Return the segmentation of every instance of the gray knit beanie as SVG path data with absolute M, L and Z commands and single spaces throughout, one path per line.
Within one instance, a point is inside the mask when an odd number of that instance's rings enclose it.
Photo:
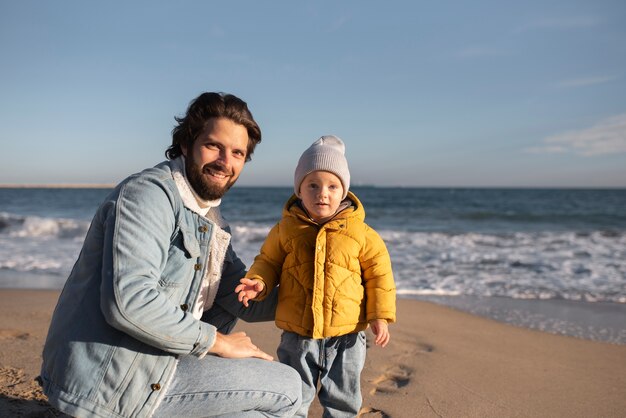
M 335 136 L 327 135 L 320 138 L 304 151 L 299 160 L 295 170 L 294 181 L 294 190 L 296 195 L 299 196 L 299 189 L 302 182 L 307 175 L 314 171 L 326 171 L 335 174 L 341 181 L 344 191 L 342 199 L 346 197 L 350 186 L 350 174 L 347 161 L 345 157 L 345 146 L 341 139 Z

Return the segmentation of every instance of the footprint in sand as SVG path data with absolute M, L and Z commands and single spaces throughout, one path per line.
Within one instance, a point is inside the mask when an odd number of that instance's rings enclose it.
M 408 357 L 412 358 L 417 355 L 422 355 L 431 353 L 435 351 L 435 346 L 427 342 L 421 340 L 409 339 L 397 339 L 393 341 L 393 345 L 398 348 L 401 357 Z
M 406 386 L 410 381 L 410 377 L 412 373 L 411 369 L 402 365 L 396 365 L 385 371 L 385 372 L 381 375 L 372 381 L 375 386 L 369 393 L 373 395 L 380 393 L 389 393 L 394 392 L 399 388 Z
M 360 410 L 358 415 L 357 418 L 390 418 L 390 415 L 389 415 L 382 411 L 381 410 L 369 407 L 365 407 Z
M 17 330 L 7 329 L 0 329 L 0 339 L 18 339 L 25 340 L 29 338 L 30 334 L 22 332 Z
M 434 351 L 434 346 L 430 345 L 432 344 L 424 343 L 420 343 L 419 342 L 418 347 L 421 352 L 430 353 Z

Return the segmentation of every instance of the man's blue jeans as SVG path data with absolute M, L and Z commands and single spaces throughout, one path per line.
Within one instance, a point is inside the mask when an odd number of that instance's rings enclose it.
M 192 356 L 181 357 L 173 380 L 153 417 L 183 417 L 187 418 L 198 417 L 292 417 L 300 405 L 301 388 L 300 377 L 296 371 L 284 364 L 258 359 L 229 359 L 208 355 L 202 359 Z
M 316 395 L 318 380 L 320 384 L 318 397 L 324 409 L 323 417 L 344 418 L 357 416 L 362 403 L 362 398 L 360 386 L 360 375 L 365 363 L 366 351 L 366 337 L 364 331 L 337 337 L 322 339 L 312 339 L 290 332 L 285 331 L 282 335 L 280 344 L 277 351 L 280 361 L 296 369 L 302 378 L 302 405 L 295 416 L 306 417 L 311 403 Z
M 293 369 L 283 364 L 259 359 L 227 359 L 212 355 L 208 355 L 201 359 L 193 356 L 181 356 L 174 377 L 154 415 L 159 418 L 170 417 L 183 417 L 187 418 L 202 417 L 291 417 L 298 410 L 301 400 L 301 380 L 299 374 Z M 242 312 L 235 312 L 242 304 L 238 301 L 233 289 L 227 289 L 225 285 L 224 296 L 220 300 L 221 305 L 217 304 L 203 316 L 203 320 L 212 324 L 221 332 L 226 334 L 230 333 L 237 321 L 235 314 L 243 317 L 247 315 L 253 320 L 273 320 L 275 307 L 275 293 L 269 303 L 262 303 Z

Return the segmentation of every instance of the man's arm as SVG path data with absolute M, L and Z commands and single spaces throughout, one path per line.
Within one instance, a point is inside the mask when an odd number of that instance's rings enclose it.
M 103 220 L 104 224 L 103 262 L 100 305 L 104 317 L 111 326 L 149 345 L 177 354 L 203 355 L 215 343 L 216 328 L 195 319 L 191 313 L 183 311 L 177 303 L 170 299 L 160 283 L 161 273 L 167 264 L 171 237 L 175 227 L 175 218 L 172 205 L 175 191 L 169 190 L 157 181 L 140 178 L 130 181 L 122 186 L 117 199 L 110 207 Z M 170 278 L 185 283 L 188 279 L 181 277 Z
M 239 280 L 245 276 L 246 270 L 245 266 L 236 254 L 230 245 L 227 252 L 222 277 L 215 302 L 219 307 L 233 316 L 248 322 L 274 321 L 278 292 L 276 287 L 267 298 L 260 302 L 250 301 L 249 307 L 245 307 L 239 300 L 235 288 L 240 284 Z

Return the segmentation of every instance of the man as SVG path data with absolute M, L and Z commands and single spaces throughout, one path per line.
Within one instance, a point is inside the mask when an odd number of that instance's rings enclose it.
M 238 316 L 248 320 L 272 320 L 275 304 L 256 305 L 247 313 L 239 304 L 234 290 L 246 268 L 231 249 L 229 227 L 218 212 L 221 198 L 237 179 L 261 138 L 261 133 L 245 102 L 232 95 L 205 93 L 193 100 L 183 118 L 176 118 L 172 144 L 166 152 L 167 161 L 124 180 L 105 200 L 98 209 L 85 239 L 82 250 L 61 294 L 53 316 L 43 353 L 41 382 L 51 404 L 62 411 L 75 416 L 125 417 L 210 416 L 247 413 L 251 416 L 291 416 L 300 406 L 301 386 L 299 375 L 258 349 L 244 333 L 229 334 Z

